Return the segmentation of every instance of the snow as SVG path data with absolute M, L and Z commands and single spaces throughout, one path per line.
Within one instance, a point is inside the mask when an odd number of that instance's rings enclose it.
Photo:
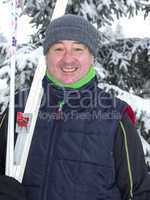
M 111 0 L 103 0 L 103 2 L 102 3 L 98 5 L 97 9 L 100 10 L 104 9 L 103 8 L 103 6 L 105 6 L 109 9 L 110 8 Z
M 96 16 L 95 5 L 93 4 L 88 4 L 86 1 L 82 4 L 81 5 L 82 9 L 86 12 L 84 12 L 84 17 L 86 17 L 86 13 L 89 13 L 89 15 L 93 16 L 91 15 Z
M 40 47 L 34 50 L 27 47 L 23 48 L 21 48 L 20 51 L 17 52 L 17 61 L 18 67 L 21 71 L 22 70 L 25 68 L 27 60 L 36 65 L 38 64 L 39 57 L 42 55 L 43 49 L 44 48 Z M 31 67 L 32 69 L 32 64 Z
M 96 62 L 95 63 L 95 67 L 97 74 L 100 78 L 102 80 L 105 78 L 108 73 L 102 66 L 100 63 Z
M 148 156 L 145 156 L 145 161 L 150 167 L 150 145 L 145 141 L 143 137 L 139 134 L 142 144 L 144 153 L 145 155 L 148 154 Z
M 17 62 L 17 69 L 15 70 L 19 71 L 19 77 L 17 74 L 16 79 L 16 86 L 17 90 L 19 87 L 20 89 L 25 87 L 25 82 L 27 78 L 27 75 L 29 78 L 32 74 L 33 72 L 33 66 L 37 66 L 40 57 L 41 57 L 43 50 L 42 46 L 34 50 L 28 46 L 27 46 L 23 48 L 22 48 L 19 50 L 18 50 L 16 58 Z M 0 104 L 3 104 L 3 106 L 0 111 L 0 115 L 6 109 L 8 102 L 9 98 L 8 93 L 9 95 L 9 91 L 8 82 L 9 76 L 8 76 L 10 72 L 9 62 L 6 59 L 6 66 L 0 68 Z M 28 67 L 26 70 L 27 62 L 28 63 Z
M 150 99 L 144 99 L 140 97 L 135 95 L 122 90 L 119 88 L 115 86 L 107 84 L 100 83 L 99 86 L 101 88 L 107 88 L 107 90 L 112 89 L 117 92 L 117 97 L 128 103 L 133 109 L 136 112 L 137 118 L 140 116 L 141 112 L 144 112 L 145 114 L 146 120 L 147 118 L 146 123 L 146 128 L 149 129 L 150 129 Z
M 111 27 L 114 32 L 115 32 L 116 29 L 118 24 L 122 27 L 122 30 L 124 38 L 142 38 L 149 37 L 150 35 L 150 24 L 149 15 L 145 20 L 142 12 L 139 12 L 139 15 L 135 16 L 131 18 L 125 17 L 121 17 L 123 18 L 117 19 L 114 15 L 114 22 Z M 132 3 L 132 0 L 131 1 Z
M 1 80 L 0 78 L 0 89 L 1 93 L 3 89 L 4 90 L 8 88 L 7 80 Z

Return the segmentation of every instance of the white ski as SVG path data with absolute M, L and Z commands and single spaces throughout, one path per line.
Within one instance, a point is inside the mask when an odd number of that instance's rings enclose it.
M 30 126 L 28 132 L 28 133 L 23 130 L 19 133 L 17 139 L 15 147 L 15 155 L 13 158 L 13 166 L 11 166 L 12 170 L 11 169 L 11 174 L 7 173 L 8 176 L 12 176 L 13 177 L 20 182 L 22 182 L 23 177 L 30 147 L 33 135 L 40 106 L 43 93 L 42 84 L 42 80 L 45 74 L 46 68 L 45 62 L 45 58 L 43 55 L 40 59 L 39 63 L 36 70 L 30 91 L 25 108 L 24 112 L 25 114 L 29 114 L 31 115 L 31 119 Z M 52 16 L 52 20 L 61 16 L 64 15 L 68 0 L 57 0 L 54 11 Z M 5 164 L 9 165 L 9 161 Z M 19 151 L 20 152 L 22 153 L 20 155 Z
M 9 176 L 13 176 L 13 167 L 14 161 L 13 163 L 14 157 L 14 113 L 15 91 L 15 73 L 16 55 L 16 48 L 17 42 L 16 38 L 18 13 L 18 9 L 20 5 L 18 1 L 16 0 L 14 0 L 9 2 L 10 4 L 11 20 L 10 25 L 11 23 L 11 36 L 12 34 L 10 49 L 11 60 L 10 65 L 10 92 L 9 109 L 8 128 L 7 140 L 6 159 L 6 169 L 5 174 Z

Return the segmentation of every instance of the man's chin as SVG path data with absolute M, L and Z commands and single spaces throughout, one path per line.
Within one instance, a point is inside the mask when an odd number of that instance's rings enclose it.
M 63 84 L 72 84 L 76 82 L 77 81 L 71 78 L 68 78 L 62 81 Z
M 64 81 L 63 84 L 73 84 L 75 82 L 73 81 Z

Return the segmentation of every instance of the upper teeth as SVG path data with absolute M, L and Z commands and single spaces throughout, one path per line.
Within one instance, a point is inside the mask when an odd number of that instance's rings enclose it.
M 76 68 L 74 67 L 72 68 L 63 68 L 61 69 L 65 72 L 72 72 L 76 70 Z

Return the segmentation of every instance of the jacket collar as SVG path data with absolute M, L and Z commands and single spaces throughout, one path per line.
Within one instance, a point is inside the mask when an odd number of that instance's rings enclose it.
M 96 76 L 92 79 L 86 84 L 80 88 L 79 89 L 65 88 L 54 85 L 53 82 L 52 82 L 45 76 L 42 82 L 43 87 L 44 91 L 44 95 L 46 95 L 46 102 L 47 102 L 49 106 L 55 105 L 56 107 L 60 107 L 60 105 L 63 101 L 63 107 L 68 110 L 69 109 L 78 109 L 85 108 L 91 105 L 92 98 L 93 100 L 94 90 L 98 88 L 97 87 L 98 81 Z

